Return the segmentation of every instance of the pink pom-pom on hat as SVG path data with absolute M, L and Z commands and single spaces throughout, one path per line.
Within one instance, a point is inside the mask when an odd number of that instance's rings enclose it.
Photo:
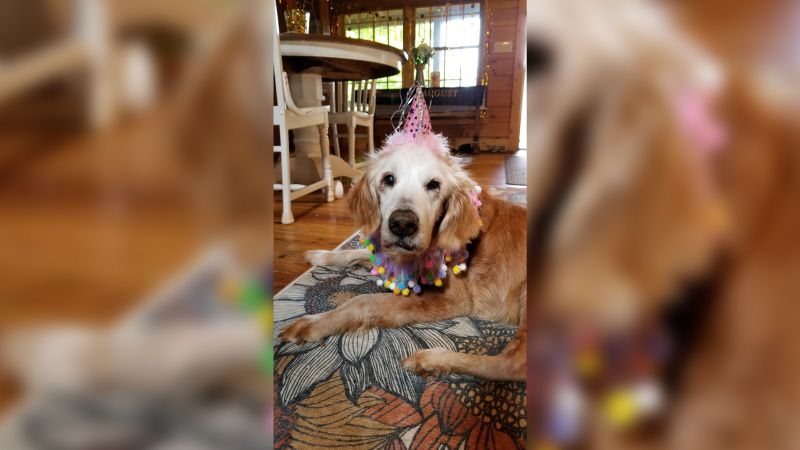
M 436 153 L 441 155 L 449 153 L 449 149 L 446 138 L 442 135 L 437 133 L 433 133 L 432 130 L 428 108 L 426 104 L 421 86 L 415 85 L 409 92 L 411 99 L 410 104 L 404 114 L 402 126 L 392 134 L 387 137 L 384 143 L 383 151 L 391 151 L 408 144 L 413 144 L 427 148 Z

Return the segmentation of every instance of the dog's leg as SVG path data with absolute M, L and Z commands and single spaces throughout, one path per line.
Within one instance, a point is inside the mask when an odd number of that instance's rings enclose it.
M 526 381 L 527 345 L 527 291 L 523 286 L 523 291 L 520 296 L 519 327 L 516 335 L 500 354 L 493 356 L 477 355 L 454 352 L 443 348 L 434 348 L 418 351 L 407 357 L 403 362 L 404 368 L 424 376 L 429 374 L 454 373 L 470 375 L 489 380 L 508 381 Z
M 318 341 L 328 336 L 363 329 L 376 328 L 393 328 L 416 323 L 432 322 L 470 314 L 470 308 L 468 302 L 456 302 L 441 296 L 425 296 L 425 298 L 402 298 L 390 293 L 360 295 L 348 301 L 336 309 L 319 314 L 304 316 L 286 327 L 280 335 L 282 340 L 297 343 L 308 341 Z
M 368 249 L 356 249 L 354 250 L 335 250 L 331 251 L 325 250 L 314 250 L 305 252 L 304 257 L 310 264 L 318 266 L 324 266 L 347 267 L 355 265 L 361 265 L 368 268 L 370 264 L 369 258 L 371 253 Z
M 527 332 L 521 328 L 517 335 L 505 348 L 501 353 L 495 356 L 484 356 L 455 352 L 442 348 L 435 348 L 417 351 L 403 360 L 403 368 L 425 376 L 430 374 L 453 373 L 471 375 L 488 380 L 511 381 L 526 381 L 527 341 Z

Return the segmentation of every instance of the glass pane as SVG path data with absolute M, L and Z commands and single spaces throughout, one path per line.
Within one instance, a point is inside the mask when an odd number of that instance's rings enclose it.
M 403 11 L 399 9 L 393 10 L 380 11 L 373 13 L 350 14 L 345 16 L 345 36 L 349 38 L 355 38 L 369 40 L 380 43 L 390 45 L 399 49 L 403 48 Z
M 428 81 L 432 72 L 439 72 L 442 87 L 449 87 L 472 86 L 476 85 L 478 73 L 478 62 L 480 54 L 481 26 L 480 3 L 471 3 L 470 4 L 415 8 L 416 21 L 414 46 L 420 45 L 423 41 L 434 47 L 435 52 L 426 69 Z
M 345 15 L 345 37 L 363 39 L 389 45 L 399 49 L 403 49 L 403 9 L 397 9 L 366 13 Z M 402 87 L 402 74 L 399 73 L 393 76 L 380 79 L 375 82 L 378 89 L 397 89 Z

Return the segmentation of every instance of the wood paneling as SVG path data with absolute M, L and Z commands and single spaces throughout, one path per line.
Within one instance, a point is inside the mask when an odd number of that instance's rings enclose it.
M 517 11 L 520 6 L 518 0 L 496 0 L 493 5 L 495 11 L 513 10 Z
M 497 58 L 494 63 L 492 67 L 492 74 L 496 76 L 494 78 L 498 79 L 499 76 L 511 76 L 510 80 L 513 80 L 514 71 L 515 67 L 515 62 L 514 58 Z
M 512 104 L 510 110 L 511 115 L 510 122 L 509 146 L 516 149 L 520 147 L 520 128 L 527 125 L 521 123 L 522 115 L 522 108 L 527 108 L 527 106 L 523 101 L 523 91 L 526 74 L 525 68 L 526 54 L 526 28 L 527 6 L 527 2 L 521 2 L 518 12 L 518 17 L 522 19 L 517 25 L 517 30 L 515 42 L 519 43 L 514 50 L 515 55 L 513 72 L 514 78 L 512 85 Z
M 505 148 L 510 151 L 516 150 L 518 146 L 521 111 L 522 104 L 520 99 L 524 74 L 524 63 L 526 4 L 523 0 L 484 0 L 485 9 L 491 9 L 491 16 L 486 18 L 489 32 L 488 63 L 490 67 L 487 100 L 488 111 L 481 124 L 480 144 L 481 150 L 495 150 Z M 495 43 L 506 41 L 512 42 L 511 52 L 495 52 Z
M 511 90 L 507 90 L 505 89 L 501 90 L 492 90 L 491 93 L 492 94 L 487 100 L 487 105 L 490 109 L 499 108 L 505 108 L 510 107 L 511 103 Z

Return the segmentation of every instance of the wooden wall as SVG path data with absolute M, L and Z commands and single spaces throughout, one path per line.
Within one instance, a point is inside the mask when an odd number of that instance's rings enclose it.
M 518 150 L 525 58 L 525 30 L 527 6 L 525 0 L 480 0 L 483 16 L 484 31 L 481 45 L 488 45 L 486 61 L 481 61 L 481 69 L 485 63 L 489 63 L 487 102 L 487 111 L 481 120 L 479 148 L 483 151 L 514 151 Z M 404 7 L 409 14 L 413 7 L 452 3 L 441 0 L 375 0 L 371 1 L 355 0 L 328 0 L 334 15 Z M 432 121 L 434 129 L 445 134 L 456 147 L 471 142 L 474 134 L 474 120 L 470 118 L 450 119 L 439 118 Z M 380 141 L 384 134 L 393 130 L 388 123 L 376 123 L 376 141 Z M 413 15 L 406 14 L 405 45 L 410 47 Z M 403 71 L 404 86 L 413 83 L 413 64 L 408 63 Z M 339 32 L 343 34 L 343 27 L 337 27 Z
M 485 0 L 484 4 L 490 14 L 484 17 L 484 22 L 488 29 L 488 58 L 489 74 L 487 101 L 488 112 L 482 121 L 480 133 L 480 150 L 500 150 L 513 151 L 518 149 L 523 86 L 525 62 L 526 4 L 525 0 Z

